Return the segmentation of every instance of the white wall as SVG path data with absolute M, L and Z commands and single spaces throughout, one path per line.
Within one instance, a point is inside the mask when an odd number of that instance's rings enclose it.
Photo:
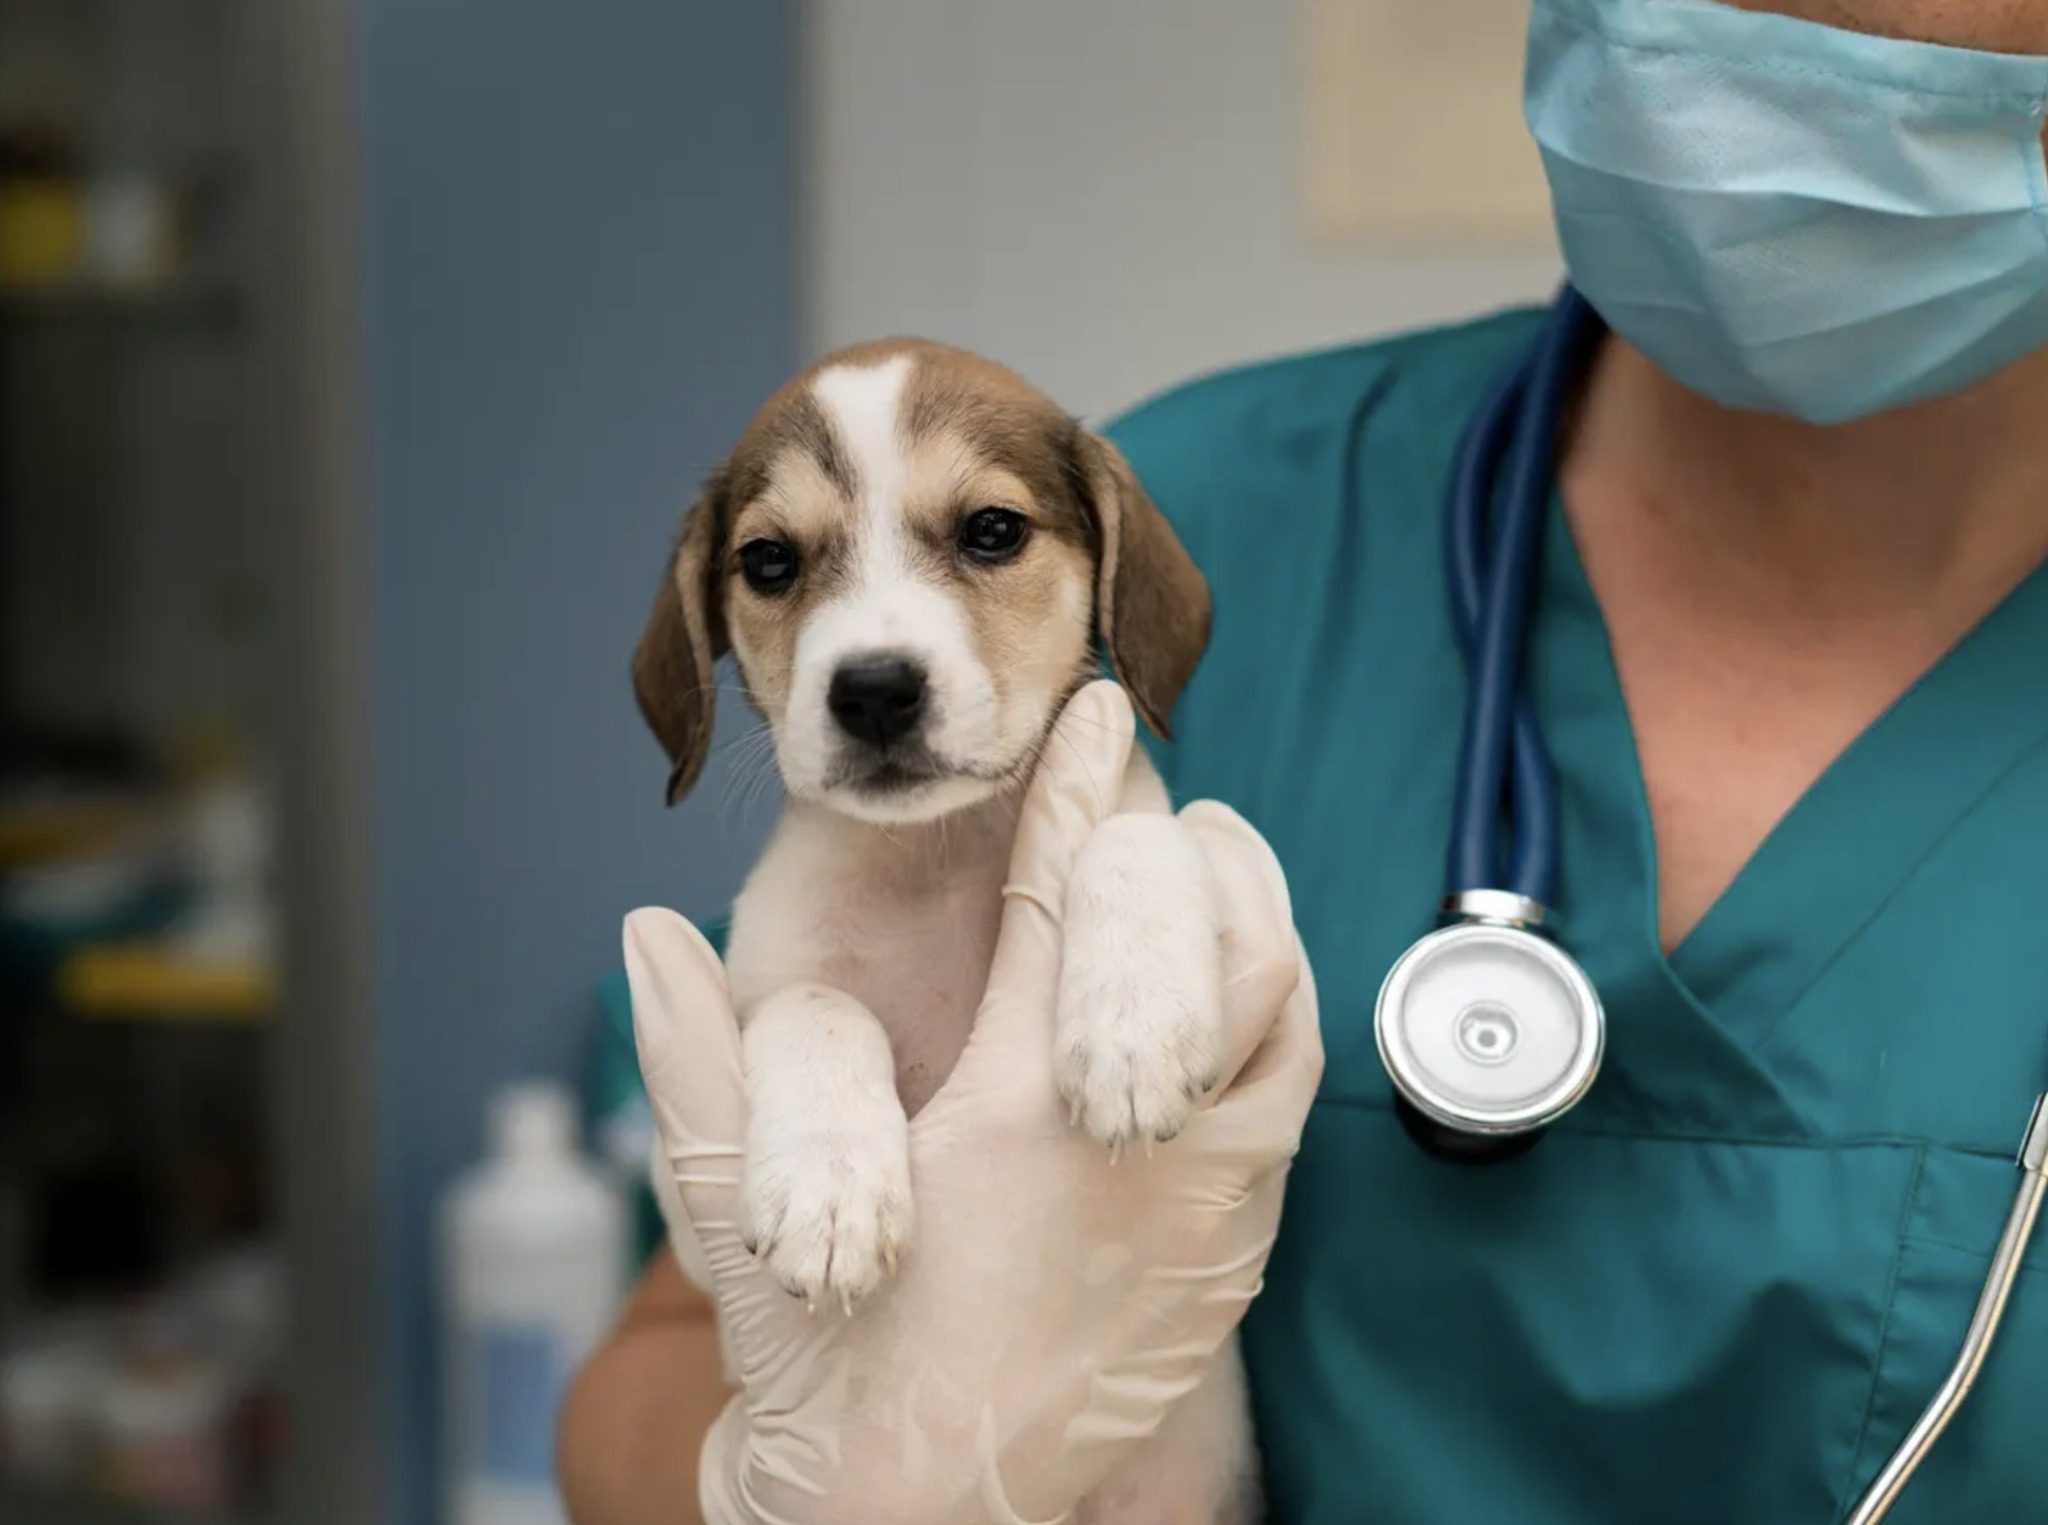
M 1299 21 L 1291 0 L 812 0 L 808 36 L 807 338 L 815 349 L 889 332 L 916 332 L 977 348 L 1016 367 L 1077 411 L 1100 414 L 1190 375 L 1238 360 L 1408 327 L 1542 295 L 1558 276 L 1552 249 L 1483 247 L 1381 251 L 1315 245 L 1296 209 Z

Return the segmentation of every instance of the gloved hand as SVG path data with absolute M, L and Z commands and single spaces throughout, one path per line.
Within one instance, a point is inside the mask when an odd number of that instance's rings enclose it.
M 664 1145 L 709 1273 L 742 1389 L 705 1440 L 699 1502 L 710 1525 L 1011 1525 L 1061 1520 L 1197 1384 L 1257 1290 L 1277 1224 L 1284 1180 L 1322 1067 L 1315 1001 L 1277 862 L 1263 840 L 1230 809 L 1202 801 L 1179 813 L 1212 874 L 1224 943 L 1227 1077 L 1177 1138 L 1120 1160 L 1069 1122 L 1054 1081 L 1054 1022 L 1065 886 L 1080 846 L 1110 809 L 1134 739 L 1131 710 L 1120 689 L 1105 683 L 1084 688 L 1061 717 L 1022 812 L 990 980 L 968 1045 L 951 1077 L 910 1125 L 915 1237 L 893 1280 L 853 1310 L 806 1313 L 742 1246 L 733 1221 L 747 1119 L 738 1034 L 718 959 L 692 926 L 671 911 L 641 910 L 627 918 L 625 940 L 640 1058 Z

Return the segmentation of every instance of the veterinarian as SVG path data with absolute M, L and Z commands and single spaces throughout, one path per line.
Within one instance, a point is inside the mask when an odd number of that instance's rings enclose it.
M 581 1525 L 683 1520 L 702 1489 L 716 1524 L 903 1525 L 873 1505 L 910 1468 L 982 1477 L 974 1521 L 1054 1520 L 1156 1416 L 1189 1356 L 1254 1289 L 1281 1157 L 1303 1128 L 1263 1286 L 1243 1323 L 1271 1518 L 1282 1525 L 1827 1525 L 1850 1518 L 1950 1373 L 2008 1223 L 2021 1129 L 2048 1076 L 2048 956 L 2041 863 L 2048 850 L 2048 0 L 1536 0 L 1527 95 L 1574 284 L 1589 307 L 1555 415 L 1515 687 L 1555 764 L 1554 932 L 1606 1009 L 1604 1063 L 1533 1147 L 1491 1164 L 1443 1160 L 1398 1113 L 1374 1013 L 1387 971 L 1437 922 L 1471 689 L 1445 553 L 1445 508 L 1478 418 L 1558 319 L 1525 313 L 1216 376 L 1139 409 L 1111 430 L 1213 584 L 1215 633 L 1158 758 L 1176 796 L 1233 805 L 1278 856 L 1315 987 L 1274 978 L 1288 913 L 1257 836 L 1201 817 L 1257 989 L 1235 1016 L 1260 1053 L 1210 1109 L 1223 1123 L 1160 1148 L 1140 1189 L 1033 1125 L 1050 1084 L 1029 1058 L 1057 966 L 1056 885 L 1094 817 L 1088 767 L 1112 760 L 1127 716 L 1098 688 L 1036 785 L 989 1009 L 1014 1065 L 976 1066 L 961 1127 L 975 1167 L 935 1194 L 921 1175 L 918 1235 L 986 1282 L 905 1281 L 907 1350 L 864 1351 L 849 1322 L 740 1307 L 742 1370 L 761 1393 L 796 1365 L 810 1378 L 789 1408 L 729 1402 L 708 1311 L 659 1255 L 617 1332 L 581 1378 L 565 1417 L 561 1473 Z M 1884 1517 L 1898 1525 L 2038 1525 L 2048 1518 L 2048 1232 L 2021 1247 L 2002 1325 L 1968 1399 Z M 645 912 L 628 931 L 644 1028 L 675 1035 L 642 1060 L 680 1172 L 715 1184 L 737 1094 L 716 961 L 676 918 Z M 959 1377 L 929 1434 L 864 1430 L 863 1389 L 913 1372 Z M 1092 1299 L 1127 1260 L 1183 1269 L 1142 1319 Z M 836 1498 L 775 1491 L 820 1460 L 776 1447 L 830 1447 Z M 1115 1192 L 1127 1232 L 1089 1243 L 1076 1202 Z M 1328 1067 L 1307 1100 L 1316 995 Z

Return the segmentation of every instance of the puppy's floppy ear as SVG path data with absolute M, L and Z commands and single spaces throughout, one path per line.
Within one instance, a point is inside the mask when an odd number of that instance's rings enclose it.
M 1212 603 L 1207 583 L 1160 510 L 1143 491 L 1123 455 L 1107 440 L 1077 427 L 1074 447 L 1078 471 L 1098 532 L 1100 548 L 1096 592 L 1096 619 L 1113 671 L 1128 692 L 1139 715 L 1156 734 L 1167 738 L 1169 714 L 1207 645 Z
M 666 751 L 671 764 L 666 793 L 667 804 L 676 804 L 698 780 L 708 752 L 714 706 L 715 661 L 727 650 L 721 574 L 724 511 L 722 478 L 715 476 L 684 518 L 678 540 L 633 660 L 633 686 L 641 714 Z

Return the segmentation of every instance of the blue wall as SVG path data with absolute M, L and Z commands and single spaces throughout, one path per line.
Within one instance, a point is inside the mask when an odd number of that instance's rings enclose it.
M 431 1210 L 447 1180 L 477 1153 L 485 1098 L 511 1076 L 579 1073 L 589 1036 L 595 980 L 616 966 L 621 913 L 654 900 L 700 914 L 722 907 L 764 821 L 728 825 L 717 771 L 682 811 L 661 811 L 664 764 L 632 706 L 626 666 L 673 531 L 695 484 L 796 359 L 794 5 L 671 0 L 361 0 L 368 376 L 374 534 L 376 901 L 383 1295 L 395 1522 L 431 1517 L 434 1425 Z

